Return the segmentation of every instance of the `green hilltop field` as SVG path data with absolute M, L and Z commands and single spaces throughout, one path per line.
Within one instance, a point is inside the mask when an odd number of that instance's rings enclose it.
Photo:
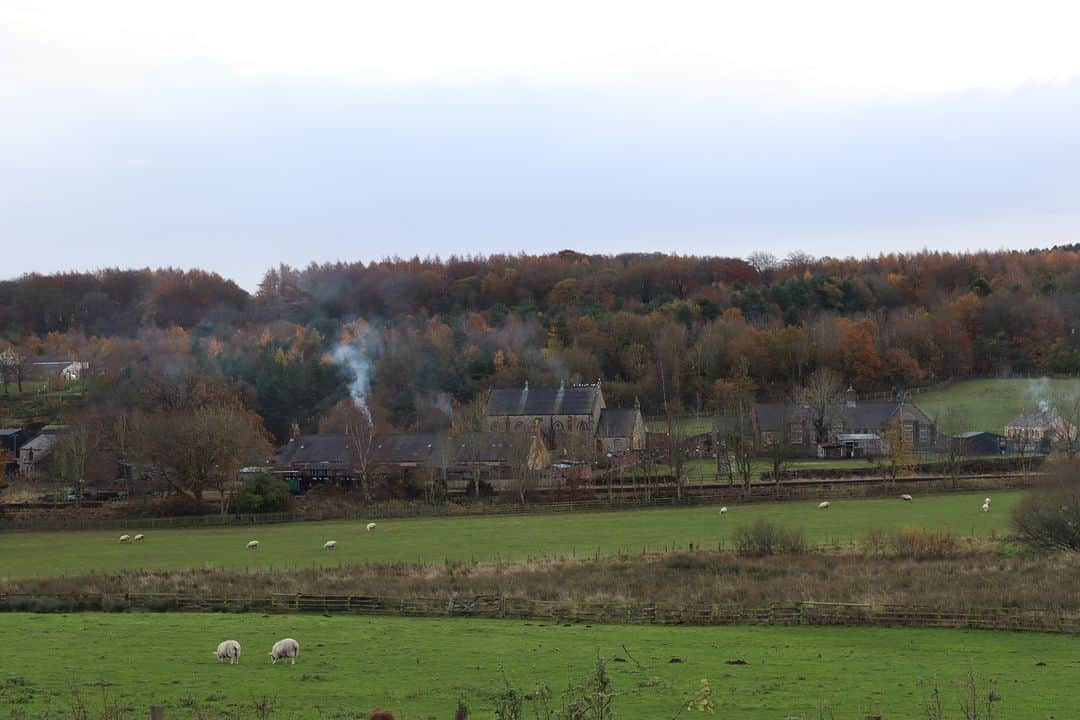
M 913 396 L 913 401 L 932 418 L 941 417 L 949 408 L 957 408 L 962 414 L 969 429 L 1002 433 L 1005 425 L 1019 413 L 1035 409 L 1039 400 L 1045 398 L 1050 400 L 1080 391 L 1080 379 L 1049 379 L 1035 380 L 1011 378 L 1007 379 L 979 379 L 956 382 L 937 389 Z
M 706 678 L 712 690 L 716 716 L 684 710 L 682 718 L 722 717 L 732 720 L 775 720 L 779 718 L 859 718 L 875 713 L 891 719 L 924 717 L 922 703 L 938 685 L 950 718 L 960 705 L 968 672 L 974 672 L 983 694 L 993 691 L 999 698 L 994 718 L 1073 718 L 1078 671 L 1075 638 L 1034 633 L 953 630 L 799 627 L 672 627 L 570 624 L 493 620 L 294 615 L 148 613 L 90 614 L 3 614 L 0 623 L 7 659 L 0 676 L 0 715 L 54 719 L 69 716 L 74 688 L 94 711 L 105 697 L 129 711 L 123 717 L 145 717 L 150 704 L 164 704 L 169 718 L 196 717 L 196 709 L 209 717 L 255 718 L 251 705 L 265 697 L 272 703 L 270 717 L 309 719 L 366 718 L 373 708 L 390 708 L 398 719 L 449 718 L 459 698 L 468 702 L 476 719 L 493 717 L 493 695 L 503 688 L 503 677 L 530 694 L 543 681 L 558 696 L 570 682 L 582 681 L 599 656 L 624 660 L 609 664 L 616 718 L 650 720 L 673 717 Z M 294 636 L 302 646 L 297 665 L 270 664 L 267 654 L 273 641 Z M 244 650 L 239 665 L 219 664 L 212 652 L 222 639 L 238 639 Z
M 723 517 L 715 506 L 592 513 L 574 513 L 379 520 L 374 532 L 364 532 L 365 521 L 334 521 L 201 529 L 147 530 L 144 543 L 119 544 L 120 532 L 132 534 L 142 531 L 135 525 L 122 531 L 32 531 L 0 533 L 5 556 L 0 566 L 0 577 L 21 578 L 131 569 L 227 568 L 231 569 L 302 568 L 363 562 L 440 562 L 450 560 L 519 559 L 557 555 L 587 556 L 684 548 L 691 543 L 704 549 L 730 542 L 734 528 L 761 518 L 804 530 L 809 542 L 817 544 L 851 543 L 871 530 L 910 526 L 950 530 L 959 535 L 986 536 L 1008 532 L 1010 507 L 1021 497 L 1017 492 L 992 492 L 994 503 L 990 514 L 979 511 L 984 493 L 929 495 L 908 503 L 897 498 L 834 500 L 829 510 L 818 510 L 816 500 L 742 505 L 733 502 Z M 323 543 L 331 538 L 339 541 L 336 551 L 323 551 Z M 250 538 L 261 541 L 257 551 L 244 548 Z

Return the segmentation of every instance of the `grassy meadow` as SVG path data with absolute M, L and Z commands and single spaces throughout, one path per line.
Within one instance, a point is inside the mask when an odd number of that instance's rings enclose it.
M 1039 399 L 1045 397 L 1052 399 L 1080 390 L 1080 380 L 1074 379 L 976 379 L 949 384 L 942 388 L 914 396 L 913 401 L 932 418 L 940 417 L 950 408 L 958 408 L 970 429 L 1002 433 L 1006 423 L 1021 412 L 1035 408 Z
M 1019 492 L 993 492 L 993 509 L 989 514 L 979 511 L 984 493 L 929 495 L 908 503 L 896 498 L 834 500 L 829 510 L 818 510 L 816 501 L 730 505 L 728 514 L 721 516 L 715 506 L 609 512 L 380 520 L 374 532 L 365 532 L 364 521 L 336 521 L 203 529 L 152 530 L 143 543 L 119 544 L 120 531 L 37 531 L 0 533 L 0 578 L 74 575 L 107 570 L 208 568 L 245 569 L 296 569 L 364 562 L 441 562 L 445 560 L 521 559 L 558 555 L 588 556 L 694 546 L 708 548 L 729 542 L 735 527 L 762 518 L 806 531 L 807 541 L 817 544 L 848 543 L 864 536 L 869 530 L 914 526 L 982 537 L 1008 532 L 1010 507 L 1021 498 Z M 327 552 L 321 547 L 328 538 L 338 540 L 337 550 Z M 244 548 L 250 538 L 261 541 L 257 551 Z M 133 534 L 141 530 L 134 525 L 122 532 Z
M 0 705 L 4 716 L 47 717 L 67 716 L 73 686 L 94 709 L 105 693 L 134 717 L 144 717 L 150 704 L 165 704 L 169 718 L 194 718 L 196 706 L 210 717 L 252 717 L 251 704 L 265 696 L 273 701 L 272 718 L 359 718 L 378 706 L 392 709 L 399 720 L 450 716 L 459 697 L 468 701 L 476 718 L 492 717 L 492 695 L 502 687 L 502 671 L 520 689 L 530 691 L 541 681 L 557 692 L 586 675 L 598 655 L 634 660 L 609 664 L 618 718 L 668 718 L 708 678 L 719 717 L 748 720 L 820 716 L 847 719 L 878 712 L 889 718 L 922 717 L 921 703 L 938 684 L 949 712 L 958 707 L 968 671 L 1002 698 L 995 715 L 1012 719 L 1066 717 L 1075 707 L 1075 688 L 1080 669 L 1074 637 L 985 631 L 798 627 L 677 627 L 559 624 L 499 620 L 418 618 L 164 614 L 0 615 L 0 629 L 9 661 L 0 672 Z M 266 654 L 273 641 L 292 636 L 302 644 L 297 665 L 271 665 Z M 239 665 L 219 664 L 212 654 L 218 641 L 230 638 L 240 640 L 244 651 Z M 682 717 L 707 717 L 691 711 Z

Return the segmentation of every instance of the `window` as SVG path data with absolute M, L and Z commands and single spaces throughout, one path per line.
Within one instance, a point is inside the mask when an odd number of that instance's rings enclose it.
M 772 446 L 775 441 L 775 433 L 767 431 L 762 433 L 762 444 L 767 447 Z
M 789 434 L 791 444 L 803 444 L 803 433 L 801 425 L 798 423 L 792 423 L 790 427 Z
M 904 444 L 909 445 L 913 444 L 914 440 L 914 427 L 913 423 L 903 423 L 902 428 L 902 440 Z
M 621 438 L 616 438 L 614 441 L 614 446 L 615 450 L 620 451 L 625 449 L 625 441 Z

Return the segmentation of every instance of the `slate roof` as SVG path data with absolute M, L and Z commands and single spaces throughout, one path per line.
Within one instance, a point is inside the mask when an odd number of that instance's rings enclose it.
M 513 464 L 515 451 L 511 441 L 518 439 L 507 433 L 468 433 L 456 436 L 451 440 L 455 462 L 466 464 L 472 462 Z
M 605 408 L 601 412 L 595 433 L 597 437 L 606 438 L 623 438 L 632 436 L 633 434 L 639 412 L 636 408 Z
M 442 442 L 438 435 L 434 433 L 398 433 L 375 436 L 372 445 L 372 461 L 378 463 L 412 463 L 423 464 L 437 458 Z
M 1017 416 L 1006 425 L 1009 427 L 1034 428 L 1040 428 L 1049 426 L 1055 421 L 1056 417 L 1050 412 L 1037 412 L 1035 413 L 1022 413 Z
M 758 428 L 765 431 L 775 431 L 780 429 L 783 424 L 803 421 L 807 415 L 804 406 L 787 403 L 756 403 L 754 407 L 755 416 Z
M 351 456 L 349 437 L 344 434 L 312 434 L 314 435 L 300 435 L 279 451 L 275 458 L 275 465 L 330 467 L 344 467 L 349 464 Z
M 488 415 L 498 416 L 531 415 L 537 416 L 550 415 L 587 415 L 592 413 L 601 396 L 599 385 L 576 385 L 563 388 L 501 388 L 493 389 L 489 398 Z

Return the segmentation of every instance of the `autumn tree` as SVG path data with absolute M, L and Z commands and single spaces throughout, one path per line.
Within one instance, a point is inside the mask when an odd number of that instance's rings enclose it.
M 203 506 L 206 490 L 215 489 L 219 495 L 219 510 L 223 515 L 227 510 L 230 497 L 242 467 L 266 462 L 271 450 L 266 432 L 259 417 L 236 403 L 230 402 L 179 410 L 161 410 L 148 414 L 139 421 L 136 445 L 138 459 L 154 468 L 170 489 L 187 497 L 198 506 Z

